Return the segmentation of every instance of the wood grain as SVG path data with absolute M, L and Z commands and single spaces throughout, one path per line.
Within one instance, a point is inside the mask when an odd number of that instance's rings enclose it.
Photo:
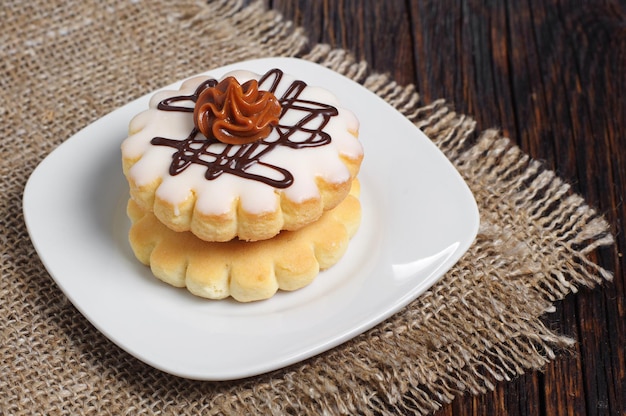
M 617 242 L 615 248 L 600 250 L 595 258 L 600 265 L 614 272 L 614 281 L 596 290 L 581 288 L 579 293 L 557 303 L 557 311 L 546 316 L 545 323 L 555 330 L 578 340 L 575 353 L 562 353 L 541 372 L 531 372 L 508 382 L 498 384 L 493 392 L 474 397 L 460 397 L 439 411 L 439 415 L 527 415 L 531 414 L 604 415 L 626 415 L 626 278 L 623 255 L 626 239 L 623 229 L 626 211 L 623 199 L 626 189 L 626 1 L 542 0 L 413 0 L 400 1 L 354 0 L 265 0 L 266 5 L 305 29 L 312 43 L 326 43 L 349 50 L 358 58 L 366 60 L 375 71 L 389 73 L 401 84 L 414 83 L 425 102 L 445 97 L 457 110 L 476 118 L 479 129 L 498 127 L 532 157 L 541 161 L 566 181 L 611 223 Z

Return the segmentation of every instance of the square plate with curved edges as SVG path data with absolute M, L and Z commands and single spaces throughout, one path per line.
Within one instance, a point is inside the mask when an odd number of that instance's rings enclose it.
M 157 369 L 182 377 L 201 380 L 228 380 L 257 375 L 293 364 L 337 346 L 388 318 L 424 292 L 455 264 L 473 242 L 479 225 L 478 209 L 471 192 L 455 168 L 421 131 L 382 99 L 359 84 L 317 64 L 294 58 L 269 58 L 236 63 L 206 72 L 216 78 L 233 69 L 246 69 L 259 73 L 277 67 L 309 83 L 335 92 L 343 106 L 354 111 L 361 123 L 360 137 L 366 153 L 359 176 L 361 183 L 362 223 L 340 263 L 321 273 L 311 285 L 292 293 L 280 292 L 268 300 L 243 305 L 232 300 L 210 301 L 160 282 L 135 259 L 126 237 L 130 224 L 125 212 L 129 189 L 122 173 L 120 146 L 132 117 L 146 108 L 152 92 L 110 113 L 68 139 L 41 162 L 29 178 L 23 197 L 24 216 L 34 247 L 53 279 L 79 311 L 102 333 L 126 351 Z M 180 82 L 164 88 L 177 89 Z

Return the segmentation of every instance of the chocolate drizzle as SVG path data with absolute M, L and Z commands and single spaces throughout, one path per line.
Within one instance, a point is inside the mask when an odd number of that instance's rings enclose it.
M 154 137 L 150 144 L 175 148 L 168 173 L 173 176 L 178 175 L 193 163 L 206 166 L 205 179 L 210 180 L 215 179 L 223 173 L 229 173 L 248 179 L 256 180 L 277 188 L 288 188 L 293 182 L 293 176 L 288 170 L 262 161 L 263 156 L 277 147 L 284 146 L 295 149 L 328 145 L 332 139 L 324 130 L 331 117 L 338 115 L 337 109 L 330 105 L 315 101 L 299 99 L 300 95 L 307 85 L 304 81 L 296 80 L 291 83 L 281 97 L 277 96 L 282 108 L 278 124 L 273 128 L 276 133 L 255 142 L 241 145 L 224 144 L 213 138 L 206 138 L 195 126 L 185 139 Z M 204 89 L 217 85 L 217 80 L 209 79 L 199 85 L 192 95 L 175 96 L 163 100 L 156 106 L 160 110 L 167 111 L 194 112 L 194 107 L 185 106 L 184 102 L 196 102 Z M 271 69 L 259 79 L 259 88 L 275 94 L 284 74 L 280 69 Z M 291 110 L 302 114 L 298 122 L 291 124 L 283 124 L 283 119 Z M 299 132 L 304 134 L 294 135 Z
M 209 79 L 200 84 L 192 95 L 188 96 L 176 96 L 164 99 L 157 104 L 157 109 L 164 111 L 194 112 L 194 107 L 189 107 L 171 105 L 174 103 L 183 101 L 191 101 L 195 104 L 201 92 L 206 89 L 212 87 L 216 86 L 218 82 L 214 79 Z

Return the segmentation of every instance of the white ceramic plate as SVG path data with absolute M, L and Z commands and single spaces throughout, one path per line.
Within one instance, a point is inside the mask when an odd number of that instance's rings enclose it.
M 207 72 L 216 78 L 233 69 L 246 69 L 262 73 L 276 66 L 310 83 L 334 91 L 344 106 L 353 110 L 361 121 L 360 136 L 366 154 L 359 177 L 362 184 L 363 223 L 341 262 L 318 276 L 310 286 L 292 293 L 279 293 L 269 300 L 249 304 L 204 300 L 160 282 L 134 258 L 126 237 L 130 225 L 124 212 L 129 191 L 121 170 L 120 146 L 132 116 L 146 108 L 151 93 L 132 102 L 83 129 L 52 152 L 34 171 L 24 191 L 24 215 L 33 244 L 53 279 L 82 314 L 109 339 L 139 359 L 163 371 L 183 377 L 206 380 L 226 380 L 253 376 L 289 365 L 332 348 L 369 329 L 404 307 L 438 280 L 460 258 L 474 240 L 479 223 L 478 210 L 472 194 L 453 166 L 422 132 L 382 99 L 349 79 L 311 62 L 289 58 L 272 58 L 243 62 Z M 166 89 L 178 88 L 177 82 Z

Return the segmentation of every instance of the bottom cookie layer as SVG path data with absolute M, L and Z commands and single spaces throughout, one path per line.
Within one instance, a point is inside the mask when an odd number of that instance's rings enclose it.
M 272 239 L 253 242 L 234 240 L 227 242 L 207 242 L 199 239 L 190 232 L 175 232 L 166 227 L 151 213 L 143 210 L 133 201 L 129 201 L 127 210 L 132 223 L 129 235 L 129 241 L 137 259 L 151 268 L 153 274 L 162 281 L 177 287 L 185 287 L 195 295 L 211 299 L 223 299 L 230 296 L 241 302 L 247 302 L 271 298 L 279 289 L 289 291 L 300 289 L 313 281 L 320 271 L 336 264 L 346 251 L 350 239 L 356 232 L 360 224 L 361 210 L 358 198 L 359 184 L 355 179 L 350 194 L 337 207 L 327 212 L 316 222 L 296 231 L 284 231 Z

